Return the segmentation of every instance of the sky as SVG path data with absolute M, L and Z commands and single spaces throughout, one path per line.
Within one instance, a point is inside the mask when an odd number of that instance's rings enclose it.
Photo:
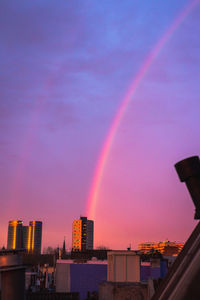
M 185 185 L 180 182 L 174 168 L 175 163 L 189 156 L 200 154 L 199 128 L 200 96 L 200 41 L 199 37 L 200 19 L 200 1 L 187 0 L 142 0 L 100 0 L 58 0 L 29 0 L 2 0 L 0 6 L 0 205 L 0 247 L 6 245 L 8 221 L 14 219 L 22 219 L 26 226 L 30 220 L 41 220 L 43 224 L 43 246 L 61 247 L 65 236 L 66 246 L 70 250 L 72 235 L 72 221 L 83 215 L 88 215 L 88 203 L 98 162 L 110 128 L 126 94 L 146 59 L 181 13 L 194 4 L 166 41 L 141 79 L 122 117 L 106 160 L 97 195 L 94 218 L 94 233 L 95 247 L 104 246 L 114 249 L 126 249 L 130 244 L 134 250 L 139 242 L 168 240 L 185 242 L 198 221 L 194 221 L 194 206 Z

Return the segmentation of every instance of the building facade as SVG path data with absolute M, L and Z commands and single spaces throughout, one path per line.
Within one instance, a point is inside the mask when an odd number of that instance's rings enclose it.
M 158 252 L 162 254 L 162 255 L 177 256 L 180 252 L 182 249 L 184 245 L 184 243 L 171 242 L 167 240 L 166 241 L 158 242 L 150 242 L 140 243 L 138 246 L 138 248 L 142 253 L 147 254 L 154 252 Z
M 79 292 L 79 299 L 82 300 L 88 299 L 88 292 L 91 294 L 98 291 L 99 283 L 107 280 L 107 261 L 96 261 L 80 262 L 76 262 L 73 260 L 61 260 L 57 260 L 56 265 L 56 292 L 61 293 Z
M 8 226 L 7 246 L 7 249 L 12 249 L 14 250 L 23 248 L 22 243 L 23 245 L 23 222 L 20 220 L 11 220 L 13 221 L 9 221 Z
M 94 226 L 94 222 L 91 220 L 87 220 L 87 217 L 80 217 L 80 219 L 79 220 L 75 220 L 73 221 L 72 232 L 72 250 L 75 251 L 81 251 L 92 250 L 93 248 L 93 238 Z
M 29 226 L 28 244 L 28 251 L 34 253 L 39 253 L 40 255 L 41 251 L 42 233 L 42 222 L 40 221 L 30 221 Z
M 8 230 L 7 250 L 8 249 L 26 249 L 28 253 L 41 253 L 42 231 L 42 222 L 40 221 L 31 221 L 29 222 L 29 226 L 23 226 L 23 222 L 18 220 L 14 220 L 16 221 L 9 221 Z

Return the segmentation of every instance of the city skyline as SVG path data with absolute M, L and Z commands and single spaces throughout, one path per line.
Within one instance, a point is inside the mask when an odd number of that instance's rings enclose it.
M 7 247 L 2 246 L 9 250 L 13 250 L 17 249 L 18 250 L 24 248 L 30 253 L 34 252 L 35 250 L 41 252 L 48 247 L 41 247 L 42 241 L 42 221 L 30 221 L 28 226 L 23 224 L 23 220 L 15 219 L 17 220 L 12 220 L 8 222 L 7 243 Z M 73 220 L 72 227 L 72 239 L 71 246 L 69 240 L 67 241 L 68 245 L 67 251 L 83 251 L 95 249 L 94 246 L 94 220 L 88 220 L 87 217 L 80 216 L 80 219 Z M 147 244 L 147 246 L 155 244 L 155 245 L 160 244 L 176 244 L 180 246 L 185 245 L 180 240 L 174 241 L 165 240 L 165 241 L 151 241 L 147 240 L 149 241 L 144 241 L 137 245 L 136 249 L 140 250 L 141 246 Z M 39 237 L 37 231 L 36 238 L 34 237 L 36 229 L 32 230 L 32 226 L 38 227 L 39 231 Z M 106 245 L 101 245 L 97 246 L 97 249 L 106 249 Z M 39 245 L 39 249 L 38 244 L 34 251 L 34 243 L 36 239 Z M 66 238 L 64 235 L 64 240 L 63 244 L 65 248 Z M 12 227 L 15 227 L 15 233 L 14 235 Z M 132 245 L 131 244 L 127 247 L 131 249 Z M 58 248 L 62 249 L 59 243 Z M 47 245 L 51 247 L 53 245 Z M 82 243 L 82 238 L 84 240 Z M 15 235 L 15 238 L 12 237 Z M 77 242 L 80 240 L 80 243 Z
M 23 221 L 21 220 L 12 220 L 8 222 L 7 244 L 6 250 L 17 250 L 24 249 L 29 253 L 35 253 L 40 254 L 41 252 L 42 238 L 42 222 L 40 221 L 30 221 L 28 227 L 27 225 L 23 225 Z
M 1 155 L 0 192 L 1 205 L 0 216 L 0 247 L 6 246 L 7 228 L 7 220 L 42 220 L 44 225 L 43 230 L 43 247 L 62 245 L 64 235 L 69 249 L 71 240 L 72 222 L 78 215 L 84 215 L 95 221 L 94 247 L 104 245 L 113 249 L 126 249 L 131 242 L 134 249 L 140 242 L 169 240 L 185 242 L 197 222 L 193 220 L 194 208 L 186 187 L 179 182 L 174 166 L 176 162 L 186 157 L 199 154 L 198 128 L 200 104 L 199 98 L 200 90 L 198 79 L 200 75 L 200 41 L 198 36 L 200 1 L 180 0 L 177 4 L 170 0 L 165 3 L 151 0 L 140 3 L 136 1 L 93 1 L 87 0 L 83 3 L 63 1 L 42 1 L 37 0 L 32 3 L 22 0 L 11 3 L 3 0 L 0 15 L 1 24 L 0 77 L 2 81 L 0 108 L 0 151 Z M 120 115 L 120 108 L 129 94 L 128 104 Z M 132 86 L 136 87 L 133 93 L 129 92 Z M 114 120 L 118 120 L 113 128 Z

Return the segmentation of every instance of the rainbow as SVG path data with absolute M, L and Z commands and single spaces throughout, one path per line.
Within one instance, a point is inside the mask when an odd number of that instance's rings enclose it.
M 121 102 L 120 106 L 113 120 L 110 127 L 98 159 L 91 186 L 87 203 L 86 214 L 90 219 L 95 219 L 95 212 L 97 204 L 100 187 L 108 158 L 115 138 L 119 127 L 123 117 L 133 96 L 135 93 L 138 86 L 142 80 L 157 56 L 174 32 L 184 20 L 187 16 L 192 10 L 200 1 L 200 0 L 194 0 L 187 5 L 179 14 L 168 29 L 161 38 L 156 44 L 153 49 L 147 57 L 132 82 L 126 94 Z

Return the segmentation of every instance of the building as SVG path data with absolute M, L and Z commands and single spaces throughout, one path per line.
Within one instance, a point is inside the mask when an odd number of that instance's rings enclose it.
M 42 222 L 40 221 L 31 221 L 29 222 L 29 226 L 23 226 L 23 222 L 21 221 L 15 220 L 17 221 L 9 221 L 8 232 L 8 236 L 7 249 L 21 249 L 23 248 L 27 250 L 27 252 L 40 254 L 41 252 L 42 232 Z
M 200 299 L 200 287 L 199 283 L 200 269 L 200 221 L 197 225 L 190 236 L 186 242 L 181 252 L 176 259 L 170 268 L 169 271 L 158 287 L 154 286 L 153 289 L 151 296 L 150 294 L 152 300 L 184 300 L 189 299 L 196 300 Z M 153 295 L 154 291 L 156 293 Z
M 148 282 L 149 279 L 156 280 L 160 280 L 158 279 L 164 278 L 168 271 L 168 267 L 169 263 L 168 259 L 160 257 L 156 257 L 150 256 L 147 261 L 142 261 L 141 259 L 140 268 L 140 281 L 143 282 Z M 142 255 L 141 258 L 142 260 Z
M 97 293 L 99 284 L 103 281 L 107 281 L 107 261 L 96 261 L 98 260 L 89 261 L 85 263 L 77 262 L 73 260 L 65 260 L 57 260 L 56 267 L 56 292 L 61 293 L 78 292 L 80 296 L 79 300 L 84 300 L 87 298 L 88 294 Z
M 35 253 L 40 254 L 41 252 L 42 233 L 42 222 L 40 221 L 30 221 L 29 224 L 29 226 L 23 226 L 23 248 L 24 248 L 30 253 Z
M 145 254 L 148 254 L 154 251 L 155 245 L 157 243 L 153 242 L 143 242 L 145 243 L 140 243 L 138 246 L 139 251 Z
M 138 300 L 140 299 L 147 300 L 147 283 L 141 283 L 140 280 L 141 267 L 140 266 L 140 255 L 138 255 L 136 251 L 127 250 L 129 251 L 114 251 L 108 252 L 108 260 L 107 277 L 107 281 L 100 283 L 99 288 L 99 300 L 106 300 L 133 299 Z
M 93 248 L 93 238 L 94 226 L 94 222 L 91 220 L 87 220 L 87 217 L 80 217 L 80 219 L 79 220 L 75 220 L 73 221 L 72 236 L 72 250 L 75 251 L 81 251 L 92 250 Z
M 158 252 L 162 254 L 162 255 L 173 256 L 177 256 L 180 252 L 182 249 L 184 245 L 184 243 L 171 242 L 167 240 L 166 241 L 160 242 L 150 242 L 140 243 L 138 246 L 139 251 L 145 254 L 148 254 L 154 252 Z
M 30 221 L 29 224 L 29 226 L 23 226 L 27 228 L 24 229 L 24 248 L 28 250 L 29 251 L 27 252 L 40 254 L 41 252 L 42 233 L 42 222 L 40 221 Z
M 7 246 L 7 249 L 12 249 L 14 250 L 23 248 L 22 243 L 23 245 L 23 222 L 20 220 L 11 220 L 13 221 L 9 221 L 8 226 Z
M 112 251 L 108 252 L 108 265 L 107 280 L 113 282 L 140 282 L 140 256 L 134 251 L 124 251 L 114 250 L 116 251 Z
M 30 244 L 29 240 L 29 236 L 30 232 L 28 231 L 30 231 L 29 226 L 23 226 L 23 248 L 28 250 L 29 248 L 29 242 Z
M 93 248 L 93 236 L 94 226 L 94 222 L 91 220 L 87 220 L 86 235 L 86 250 L 92 250 Z
M 107 260 L 107 253 L 112 250 L 110 250 L 102 249 L 104 250 L 98 249 L 91 249 L 93 250 L 79 251 L 71 251 L 71 252 L 70 256 L 72 260 L 73 259 L 78 260 L 76 259 L 83 260 L 91 260 L 95 258 L 98 260 Z M 67 259 L 67 258 L 68 257 L 64 258 Z

